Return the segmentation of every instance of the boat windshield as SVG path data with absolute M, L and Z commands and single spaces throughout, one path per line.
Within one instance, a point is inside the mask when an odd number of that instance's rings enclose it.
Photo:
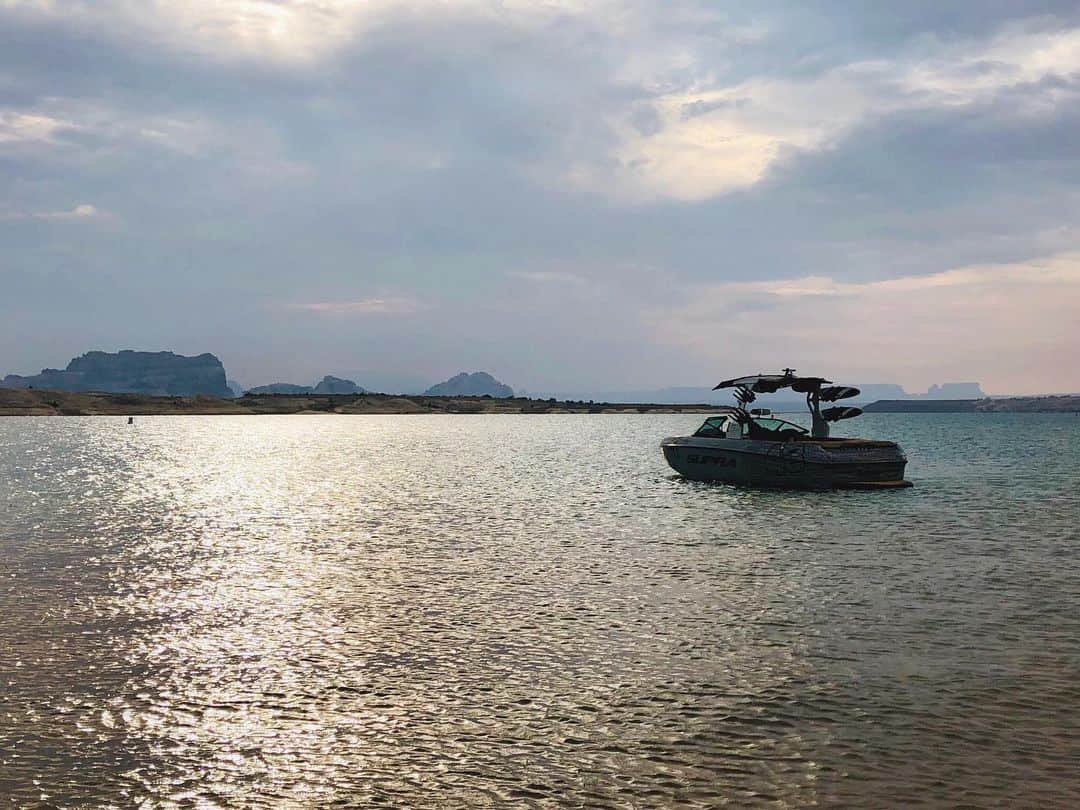
M 693 435 L 700 436 L 704 436 L 708 438 L 724 438 L 724 431 L 727 430 L 728 420 L 727 416 L 710 416 L 705 422 Z
M 805 434 L 809 432 L 806 428 L 787 421 L 772 417 L 764 418 L 755 417 L 751 420 L 759 426 L 767 430 L 776 431 L 789 429 L 793 429 L 801 434 Z
M 791 422 L 773 417 L 751 417 L 748 424 L 728 415 L 709 417 L 694 435 L 699 437 L 714 438 L 731 438 L 728 433 L 729 426 L 734 424 L 739 427 L 739 437 L 766 440 L 784 440 L 809 434 L 807 429 Z
M 705 420 L 704 424 L 696 431 L 694 435 L 699 437 L 718 438 L 725 438 L 729 416 L 725 416 L 711 417 Z

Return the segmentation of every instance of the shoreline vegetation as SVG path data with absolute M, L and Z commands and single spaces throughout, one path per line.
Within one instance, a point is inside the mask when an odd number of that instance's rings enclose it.
M 0 416 L 40 415 L 249 415 L 272 414 L 433 414 L 686 413 L 716 413 L 724 408 L 708 404 L 611 403 L 517 397 L 394 395 L 369 393 L 340 395 L 310 394 L 278 394 L 250 395 L 229 399 L 206 396 L 157 396 L 128 393 L 102 393 L 0 388 Z M 913 407 L 907 402 L 880 402 L 865 406 L 866 412 L 980 412 L 1080 412 L 1080 396 L 1047 396 L 999 399 L 955 401 L 955 407 L 947 407 L 949 401 L 942 401 L 937 408 Z

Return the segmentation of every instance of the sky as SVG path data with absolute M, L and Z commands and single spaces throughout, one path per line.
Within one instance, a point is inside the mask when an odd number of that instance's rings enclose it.
M 309 382 L 328 373 L 441 380 L 463 370 L 487 370 L 519 389 L 568 391 L 706 385 L 726 377 L 787 367 L 844 381 L 897 382 L 918 391 L 935 382 L 978 380 L 989 393 L 1080 391 L 1080 9 L 1075 0 L 720 2 L 697 0 L 0 0 L 0 373 L 34 373 L 91 349 L 212 351 L 241 383 Z

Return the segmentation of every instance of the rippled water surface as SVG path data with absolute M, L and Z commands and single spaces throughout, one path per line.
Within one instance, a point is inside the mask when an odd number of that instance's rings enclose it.
M 886 492 L 784 493 L 695 484 L 673 476 L 657 447 L 661 438 L 695 428 L 700 416 L 284 416 L 115 418 L 8 418 L 0 427 L 0 806 L 230 807 L 421 806 L 1080 806 L 1080 418 L 1067 415 L 875 415 L 858 420 L 861 435 L 898 439 L 908 451 L 914 490 Z

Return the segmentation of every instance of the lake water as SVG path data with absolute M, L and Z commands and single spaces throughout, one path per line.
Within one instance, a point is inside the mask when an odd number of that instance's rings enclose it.
M 690 483 L 672 475 L 657 446 L 664 436 L 691 431 L 702 418 L 684 415 L 155 417 L 7 418 L 0 425 L 0 806 L 291 807 L 362 806 L 940 806 L 1080 807 L 1080 418 L 1073 415 L 867 415 L 853 426 L 861 435 L 899 440 L 908 452 L 911 491 L 784 493 Z

